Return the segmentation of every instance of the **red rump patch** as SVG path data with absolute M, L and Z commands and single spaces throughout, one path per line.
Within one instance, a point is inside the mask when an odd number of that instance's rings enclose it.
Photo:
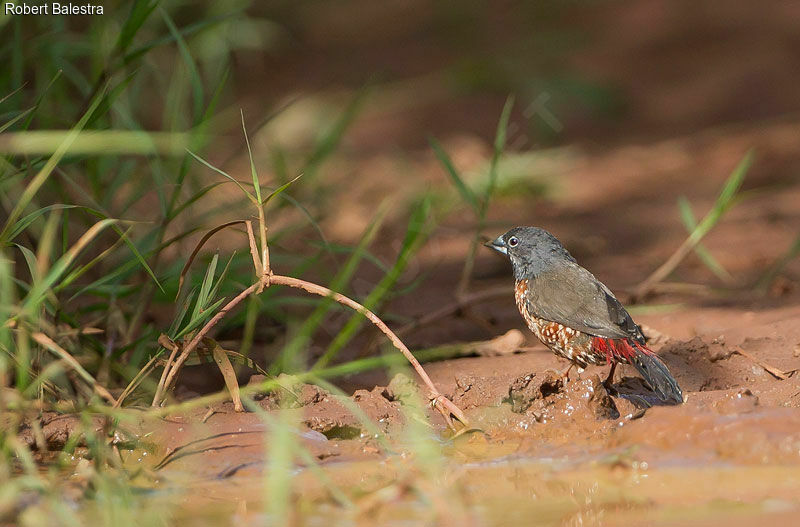
M 652 354 L 652 351 L 637 342 L 626 339 L 611 339 L 600 337 L 592 337 L 592 348 L 597 352 L 605 354 L 606 358 L 608 362 L 616 362 L 621 359 L 627 362 L 639 353 Z

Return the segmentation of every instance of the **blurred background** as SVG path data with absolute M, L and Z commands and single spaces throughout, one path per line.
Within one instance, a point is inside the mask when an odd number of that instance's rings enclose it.
M 131 3 L 105 7 L 103 16 L 65 17 L 7 16 L 0 19 L 4 137 L 3 213 L 9 215 L 29 180 L 63 138 L 25 135 L 24 130 L 70 130 L 93 105 L 84 127 L 97 132 L 50 175 L 33 200 L 37 204 L 68 203 L 86 208 L 63 211 L 62 247 L 69 247 L 101 214 L 129 221 L 135 246 L 159 279 L 159 287 L 136 262 L 111 277 L 106 273 L 132 258 L 131 250 L 116 248 L 70 287 L 87 314 L 104 310 L 123 338 L 114 353 L 140 342 L 134 365 L 152 351 L 152 338 L 175 317 L 176 274 L 203 231 L 224 222 L 254 215 L 238 188 L 185 151 L 242 181 L 249 180 L 249 161 L 241 125 L 244 118 L 262 185 L 275 187 L 303 174 L 272 206 L 269 219 L 274 267 L 328 283 L 383 206 L 388 216 L 345 292 L 363 300 L 380 285 L 375 305 L 385 305 L 387 319 L 401 324 L 450 302 L 467 290 L 464 273 L 486 286 L 507 283 L 507 264 L 486 251 L 475 250 L 475 270 L 463 271 L 476 234 L 493 236 L 516 224 L 535 224 L 552 230 L 582 262 L 616 290 L 634 286 L 664 261 L 687 235 L 675 200 L 684 195 L 698 219 L 711 207 L 724 181 L 750 149 L 756 160 L 742 187 L 749 195 L 705 241 L 732 285 L 754 284 L 771 268 L 770 284 L 788 269 L 771 267 L 784 256 L 794 273 L 780 279 L 779 290 L 792 290 L 798 273 L 789 256 L 800 229 L 798 157 L 800 54 L 800 11 L 794 2 L 773 1 L 767 9 L 726 2 L 638 2 L 336 2 Z M 284 304 L 264 301 L 227 323 L 228 337 L 283 344 L 289 312 L 304 318 L 306 300 L 282 299 Z M 487 336 L 487 328 L 467 318 L 421 330 L 409 337 L 415 346 Z M 230 231 L 213 237 L 206 249 L 238 252 L 230 268 L 237 285 L 249 281 L 245 237 Z M 694 254 L 677 270 L 678 281 L 722 285 Z M 397 266 L 413 212 L 425 200 L 419 245 Z M 503 152 L 495 165 L 495 183 L 489 184 L 496 130 L 506 101 L 511 109 Z M 513 307 L 504 301 L 481 317 L 506 325 L 516 323 Z M 346 314 L 329 313 L 321 322 L 323 342 L 338 333 Z M 41 213 L 24 232 L 34 253 L 48 216 Z M 109 137 L 108 130 L 160 132 L 158 141 Z M 486 198 L 484 219 L 459 184 Z M 94 242 L 105 249 L 119 237 L 106 231 Z M 449 158 L 456 180 L 441 157 Z
M 667 0 L 461 1 L 187 1 L 119 0 L 96 16 L 19 16 L 0 13 L 0 313 L 0 409 L 14 408 L 2 429 L 25 430 L 46 400 L 91 410 L 98 401 L 97 383 L 131 405 L 149 406 L 158 380 L 159 334 L 179 342 L 256 279 L 242 225 L 224 228 L 205 241 L 178 292 L 183 267 L 206 232 L 233 220 L 257 220 L 252 169 L 264 195 L 280 190 L 265 206 L 273 270 L 340 290 L 378 313 L 416 351 L 454 342 L 486 340 L 523 325 L 512 300 L 509 263 L 480 245 L 515 225 L 537 225 L 552 231 L 583 264 L 628 303 L 637 321 L 678 339 L 711 334 L 758 318 L 763 336 L 776 334 L 767 323 L 796 315 L 800 294 L 800 3 L 784 0 L 746 2 Z M 381 354 L 379 335 L 360 318 L 327 300 L 272 286 L 231 313 L 214 329 L 214 338 L 275 374 L 344 364 L 336 383 L 347 392 L 387 382 L 387 373 L 361 360 Z M 224 378 L 214 366 L 192 365 L 180 375 L 177 400 L 221 390 Z M 0 476 L 20 473 L 23 456 L 13 434 L 2 435 Z M 788 373 L 800 349 L 780 335 L 767 343 Z M 684 244 L 687 254 L 645 289 L 640 286 Z M 254 370 L 236 364 L 242 383 Z M 94 459 L 111 459 L 98 447 Z
M 154 338 L 175 320 L 178 271 L 204 231 L 228 221 L 255 217 L 245 197 L 219 170 L 248 184 L 250 163 L 242 128 L 246 124 L 261 184 L 273 188 L 304 175 L 269 206 L 268 220 L 274 268 L 329 284 L 380 211 L 381 224 L 356 272 L 338 284 L 343 291 L 380 309 L 389 322 L 402 325 L 474 291 L 509 283 L 507 263 L 475 245 L 478 235 L 494 236 L 517 224 L 535 224 L 552 230 L 582 262 L 622 295 L 658 267 L 689 234 L 677 200 L 698 220 L 711 208 L 724 182 L 749 150 L 755 157 L 735 207 L 704 241 L 715 265 L 693 253 L 671 276 L 678 282 L 747 290 L 756 283 L 776 298 L 793 293 L 799 267 L 793 261 L 800 229 L 798 156 L 800 56 L 800 11 L 793 1 L 772 1 L 758 9 L 737 3 L 642 0 L 547 2 L 230 2 L 223 5 L 199 2 L 128 2 L 106 7 L 103 16 L 65 17 L 3 16 L 0 54 L 3 136 L 2 213 L 16 221 L 35 206 L 72 205 L 39 212 L 4 243 L 18 243 L 35 253 L 46 233 L 53 248 L 45 253 L 53 262 L 101 217 L 123 219 L 131 237 L 124 243 L 109 229 L 92 240 L 93 254 L 104 256 L 63 287 L 76 311 L 60 324 L 103 326 L 108 337 L 90 339 L 101 362 L 123 357 L 135 371 L 155 346 Z M 260 345 L 258 359 L 272 365 L 316 301 L 272 291 L 223 324 L 222 336 Z M 414 347 L 484 337 L 518 322 L 511 303 L 499 298 L 474 317 L 452 317 L 407 336 Z M 229 295 L 251 279 L 244 235 L 228 230 L 211 238 L 200 258 L 207 266 L 214 251 L 223 251 L 219 265 L 237 249 L 218 293 Z M 304 353 L 296 368 L 324 354 L 350 314 L 327 309 L 297 345 Z M 26 210 L 13 212 L 32 180 L 66 136 L 35 131 L 65 131 L 78 125 L 89 130 L 36 189 Z M 504 104 L 508 110 L 504 141 L 495 154 L 495 139 Z M 31 283 L 24 259 L 14 257 L 17 279 Z M 197 288 L 205 275 L 199 263 L 189 277 Z M 153 133 L 116 137 L 111 130 Z

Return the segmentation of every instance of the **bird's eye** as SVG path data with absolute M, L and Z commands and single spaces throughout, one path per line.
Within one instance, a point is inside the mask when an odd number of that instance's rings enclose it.
M 511 247 L 514 247 L 518 245 L 519 241 L 517 237 L 512 236 L 508 241 L 508 245 Z

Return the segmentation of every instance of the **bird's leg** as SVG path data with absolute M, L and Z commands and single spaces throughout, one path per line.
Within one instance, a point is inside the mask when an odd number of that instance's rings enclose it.
M 569 380 L 569 374 L 571 370 L 576 364 L 571 361 L 569 365 L 565 370 L 559 370 L 555 368 L 549 368 L 545 371 L 552 373 L 555 376 L 562 381 L 565 387 Z
M 603 383 L 604 386 L 609 390 L 613 390 L 612 386 L 613 382 L 613 378 L 617 364 L 617 363 L 612 361 L 611 364 L 610 370 L 608 376 L 604 382 Z
M 568 383 L 569 379 L 569 373 L 571 370 L 575 365 L 575 363 L 571 362 L 568 366 L 564 371 L 559 374 L 565 386 Z

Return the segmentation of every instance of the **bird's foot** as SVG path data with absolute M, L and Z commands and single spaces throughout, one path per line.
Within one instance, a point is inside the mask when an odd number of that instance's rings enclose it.
M 608 377 L 602 382 L 607 391 L 613 395 L 618 393 L 616 389 L 613 386 L 613 379 L 615 371 L 617 364 L 616 362 L 612 362 Z
M 560 380 L 565 387 L 570 381 L 570 372 L 575 365 L 576 364 L 572 363 L 564 370 L 560 370 L 553 368 L 548 368 L 545 372 Z M 583 368 L 578 368 L 579 375 L 583 370 Z

